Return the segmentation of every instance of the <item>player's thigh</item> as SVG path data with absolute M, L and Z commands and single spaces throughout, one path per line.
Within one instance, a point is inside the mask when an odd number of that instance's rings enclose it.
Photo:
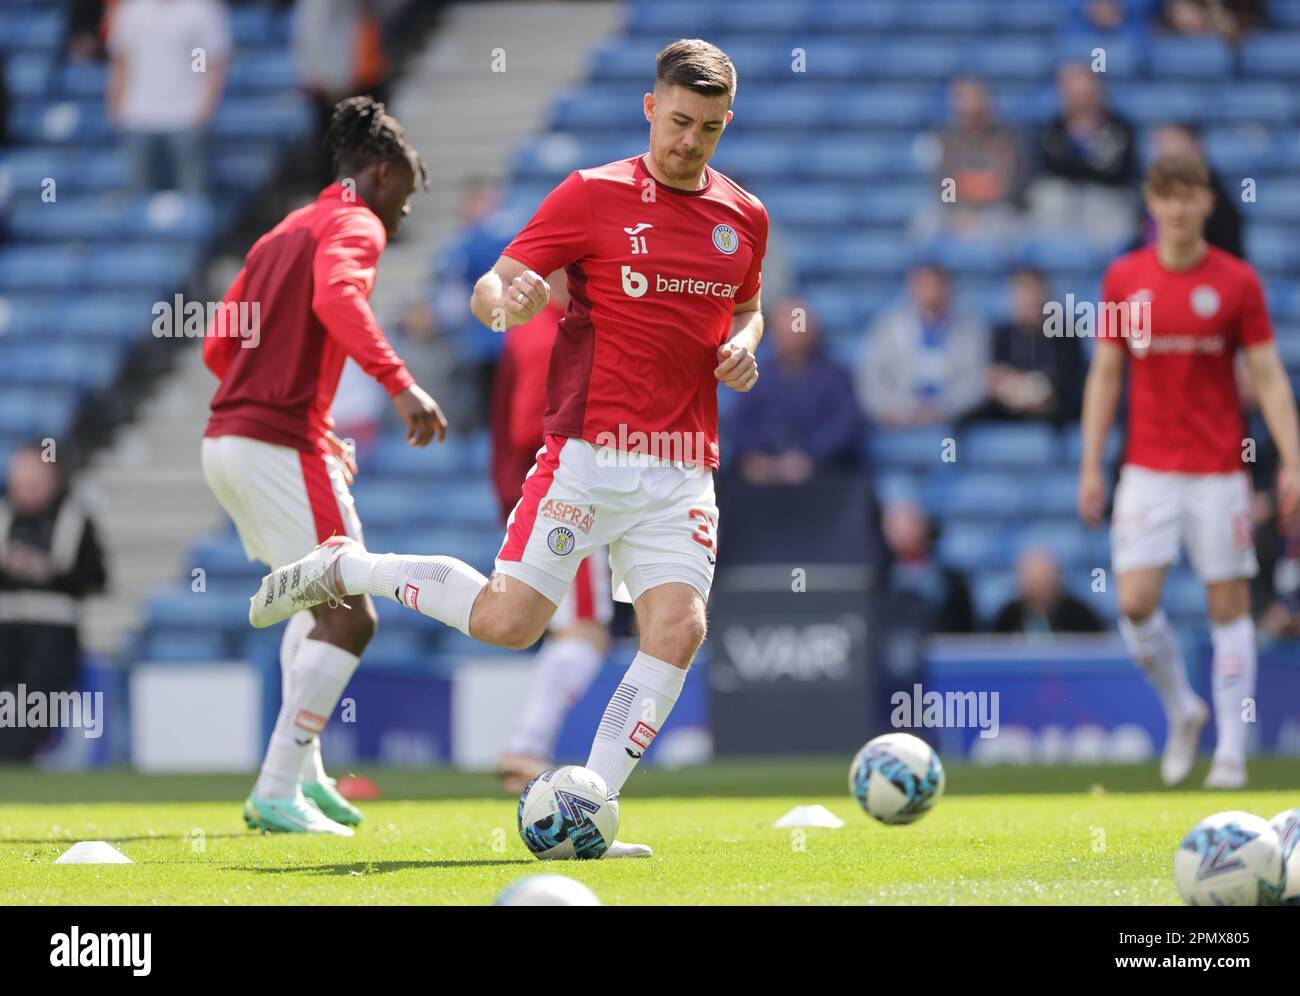
M 470 636 L 497 645 L 520 649 L 530 646 L 538 640 L 545 631 L 556 608 L 555 602 L 536 588 L 514 576 L 497 572 L 480 592 L 473 606 L 470 623 Z
M 1135 622 L 1140 622 L 1150 617 L 1160 606 L 1167 569 L 1163 567 L 1148 567 L 1124 571 L 1116 573 L 1116 586 L 1117 606 L 1120 614 Z
M 1201 475 L 1191 480 L 1184 501 L 1189 559 L 1198 576 L 1208 588 L 1219 583 L 1252 578 L 1259 572 L 1254 544 L 1251 485 L 1245 472 L 1226 474 Z
M 1177 560 L 1181 542 L 1183 525 L 1180 475 L 1163 473 L 1132 465 L 1124 465 L 1115 491 L 1110 536 L 1113 572 L 1117 575 L 1153 568 L 1166 568 Z

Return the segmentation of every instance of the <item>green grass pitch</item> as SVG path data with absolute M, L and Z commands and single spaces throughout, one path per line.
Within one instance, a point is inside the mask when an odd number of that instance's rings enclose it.
M 869 819 L 846 794 L 847 759 L 724 761 L 687 771 L 639 770 L 624 791 L 621 838 L 653 845 L 653 859 L 544 865 L 528 855 L 514 827 L 515 801 L 498 792 L 492 777 L 441 770 L 371 771 L 386 799 L 362 805 L 367 819 L 354 839 L 259 835 L 244 830 L 239 805 L 251 782 L 248 776 L 146 776 L 122 772 L 63 774 L 0 769 L 0 904 L 488 904 L 511 880 L 546 869 L 582 880 L 607 904 L 1164 904 L 1178 902 L 1171 871 L 1175 847 L 1193 823 L 1220 809 L 1243 809 L 1267 817 L 1300 803 L 1300 759 L 1257 760 L 1251 767 L 1252 789 L 1232 794 L 1160 789 L 1154 766 L 949 768 L 947 795 L 929 815 L 910 827 L 884 827 Z M 53 862 L 73 841 L 107 839 L 134 861 L 133 865 L 69 866 Z M 821 803 L 847 822 L 843 829 L 775 830 L 770 824 L 796 804 Z M 1188 784 L 1198 786 L 1206 765 L 1203 761 Z

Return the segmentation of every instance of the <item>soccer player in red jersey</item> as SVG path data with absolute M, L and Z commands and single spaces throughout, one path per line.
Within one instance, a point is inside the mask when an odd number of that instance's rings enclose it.
M 634 603 L 640 641 L 638 653 L 604 713 L 586 763 L 618 793 L 670 713 L 706 629 L 705 606 L 715 567 L 717 514 L 712 473 L 718 466 L 716 384 L 747 392 L 759 379 L 755 353 L 763 330 L 759 289 L 768 233 L 768 215 L 759 200 L 707 165 L 729 120 L 736 87 L 735 67 L 721 50 L 701 40 L 679 40 L 657 54 L 654 90 L 642 99 L 650 134 L 648 153 L 571 174 L 545 198 L 532 219 L 475 287 L 470 307 L 481 322 L 499 331 L 527 321 L 546 308 L 550 290 L 542 275 L 565 268 L 570 300 L 549 361 L 545 443 L 509 521 L 492 582 L 454 558 L 370 554 L 352 542 L 322 550 L 267 577 L 249 609 L 252 625 L 269 625 L 335 591 L 384 595 L 491 644 L 523 648 L 538 640 L 588 553 L 608 544 L 617 596 Z M 606 856 L 649 854 L 648 847 L 612 843 Z
M 555 744 L 568 711 L 583 695 L 599 671 L 610 642 L 609 625 L 613 615 L 607 553 L 604 547 L 592 552 L 579 566 L 572 584 L 550 621 L 545 642 L 537 655 L 530 690 L 514 732 L 498 761 L 497 771 L 507 792 L 517 796 L 532 778 L 552 765 Z M 549 276 L 550 298 L 548 306 L 531 320 L 507 330 L 493 385 L 490 414 L 493 480 L 505 522 L 520 499 L 522 483 L 545 445 L 542 428 L 547 404 L 546 380 L 551 350 L 568 303 L 567 287 L 562 270 Z
M 1206 589 L 1213 648 L 1212 687 L 1218 740 L 1206 788 L 1244 787 L 1248 718 L 1254 707 L 1256 651 L 1248 582 L 1258 571 L 1252 535 L 1251 486 L 1242 462 L 1253 459 L 1254 442 L 1247 439 L 1234 376 L 1235 360 L 1240 350 L 1279 455 L 1278 506 L 1283 522 L 1293 521 L 1300 499 L 1300 437 L 1290 380 L 1278 354 L 1258 277 L 1247 263 L 1207 244 L 1202 231 L 1214 204 L 1206 166 L 1194 156 L 1170 155 L 1151 163 L 1143 192 L 1158 231 L 1155 244 L 1115 259 L 1104 276 L 1099 337 L 1086 384 L 1078 504 L 1084 522 L 1099 525 L 1104 509 L 1103 448 L 1120 397 L 1126 364 L 1130 378 L 1127 447 L 1114 499 L 1111 539 L 1122 638 L 1158 692 L 1170 724 L 1160 770 L 1166 784 L 1177 784 L 1189 775 L 1208 707 L 1191 691 L 1177 637 L 1159 605 L 1166 573 L 1183 546 Z
M 409 210 L 407 200 L 426 169 L 396 120 L 371 98 L 353 97 L 337 105 L 326 138 L 337 160 L 339 181 L 323 189 L 314 203 L 290 213 L 251 247 L 204 342 L 204 360 L 219 380 L 202 446 L 202 466 L 211 489 L 235 523 L 247 555 L 274 568 L 291 563 L 331 536 L 361 538 L 361 528 L 348 487 L 357 470 L 350 454 L 333 432 L 329 411 L 347 356 L 386 388 L 406 426 L 409 443 L 420 447 L 445 436 L 445 421 L 435 402 L 417 385 L 381 331 L 368 304 L 379 256 Z M 350 834 L 361 814 L 335 790 L 323 767 L 318 737 L 374 632 L 377 618 L 372 602 L 363 594 L 348 601 L 339 596 L 293 615 L 281 643 L 283 701 L 256 786 L 244 806 L 249 827 L 275 831 Z

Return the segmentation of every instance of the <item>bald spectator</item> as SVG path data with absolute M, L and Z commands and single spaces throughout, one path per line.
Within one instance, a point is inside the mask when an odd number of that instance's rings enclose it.
M 953 308 L 950 275 L 935 264 L 923 264 L 908 274 L 906 302 L 880 315 L 868 330 L 858 365 L 856 384 L 860 403 L 874 423 L 884 426 L 916 426 L 960 419 L 980 406 L 986 399 L 989 346 L 988 328 L 978 319 Z
M 81 598 L 103 590 L 106 582 L 105 564 L 93 522 L 65 488 L 54 463 L 45 461 L 42 446 L 33 443 L 16 451 L 9 462 L 4 499 L 0 499 L 0 690 L 16 694 L 19 684 L 29 692 L 52 694 L 70 689 L 76 681 L 80 659 L 78 624 Z M 29 761 L 46 736 L 44 728 L 0 728 L 0 760 Z
M 1109 248 L 1132 238 L 1136 201 L 1137 161 L 1134 131 L 1129 122 L 1108 108 L 1100 76 L 1084 62 L 1066 62 L 1058 68 L 1056 80 L 1060 110 L 1057 116 L 1040 126 L 1034 136 L 1032 152 L 1035 162 L 1035 175 L 1026 197 L 1034 225 L 1071 236 L 1083 235 L 1094 244 Z
M 932 554 L 937 532 L 920 507 L 912 501 L 901 500 L 888 503 L 883 510 L 881 524 L 889 561 L 888 586 L 892 593 L 915 596 L 924 605 L 927 631 L 933 633 L 964 633 L 973 631 L 973 614 L 968 586 L 961 572 L 941 565 Z
M 1008 634 L 1045 635 L 1060 633 L 1087 633 L 1102 632 L 1105 628 L 1099 618 L 1084 602 L 1064 591 L 1061 583 L 1059 567 L 1053 554 L 1046 549 L 1034 548 L 1024 552 L 1017 565 L 1019 595 L 998 613 L 993 628 L 995 632 Z
M 816 471 L 829 468 L 847 468 L 857 464 L 861 441 L 861 419 L 849 374 L 824 353 L 815 321 L 806 301 L 787 297 L 765 309 L 773 357 L 764 363 L 760 388 L 738 396 L 727 420 L 728 434 L 727 448 L 735 455 L 742 478 L 753 484 L 802 484 Z

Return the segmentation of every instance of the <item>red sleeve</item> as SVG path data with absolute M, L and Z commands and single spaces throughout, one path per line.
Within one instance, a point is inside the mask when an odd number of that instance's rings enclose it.
M 1254 269 L 1247 266 L 1244 270 L 1242 295 L 1236 318 L 1236 333 L 1238 342 L 1242 348 L 1248 348 L 1274 339 L 1274 334 L 1268 314 L 1262 287 Z
M 231 304 L 236 307 L 242 298 L 247 271 L 242 267 L 231 285 L 207 332 L 203 345 L 203 358 L 206 365 L 219 381 L 223 380 L 232 359 L 240 345 L 237 329 L 232 330 L 227 328 L 227 317 L 233 309 L 226 307 Z
M 502 253 L 523 264 L 544 277 L 580 259 L 587 254 L 592 224 L 590 204 L 585 185 L 579 172 L 574 171 L 545 198 L 529 222 Z
M 374 283 L 378 259 L 386 242 L 381 222 L 370 211 L 342 212 L 334 228 L 322 235 L 313 262 L 313 289 L 312 309 L 328 333 L 361 368 L 384 387 L 392 397 L 413 384 L 414 380 L 383 334 L 370 308 L 368 297 Z
M 1116 273 L 1116 268 L 1113 263 L 1105 272 L 1101 285 L 1099 307 L 1096 322 L 1096 337 L 1098 344 L 1104 344 L 1115 348 L 1128 349 L 1128 338 L 1125 334 L 1126 325 L 1112 327 L 1111 317 L 1116 311 L 1109 305 L 1125 303 L 1125 298 L 1120 289 L 1120 281 Z M 1069 316 L 1063 316 L 1063 320 L 1069 321 Z
M 745 302 L 750 300 L 759 290 L 761 286 L 761 269 L 767 246 L 769 226 L 769 217 L 765 208 L 760 206 L 761 215 L 758 238 L 751 263 L 736 297 L 736 302 Z

